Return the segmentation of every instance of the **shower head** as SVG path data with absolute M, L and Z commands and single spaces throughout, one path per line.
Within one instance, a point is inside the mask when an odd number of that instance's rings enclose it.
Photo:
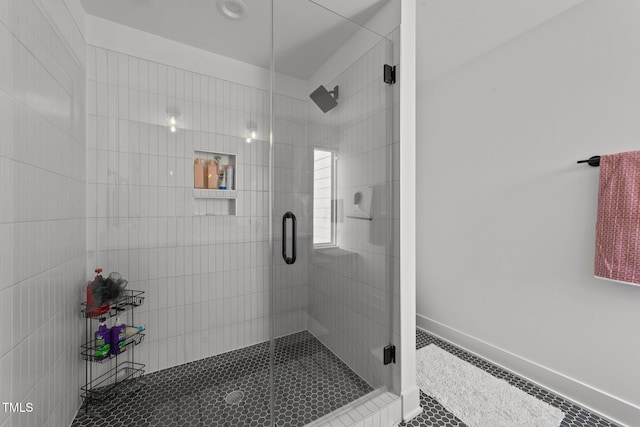
M 322 85 L 310 94 L 310 97 L 319 108 L 325 113 L 329 111 L 334 108 L 337 104 L 338 94 L 339 90 L 338 85 L 334 87 L 333 91 L 329 91 Z

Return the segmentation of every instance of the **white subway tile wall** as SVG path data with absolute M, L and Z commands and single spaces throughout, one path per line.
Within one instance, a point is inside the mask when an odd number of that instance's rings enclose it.
M 391 62 L 391 42 L 386 40 L 379 43 L 333 80 L 326 87 L 340 86 L 340 96 L 337 107 L 325 114 L 312 105 L 309 124 L 310 143 L 313 147 L 334 150 L 337 156 L 337 196 L 338 202 L 337 245 L 340 250 L 315 249 L 310 261 L 309 288 L 309 330 L 370 384 L 375 387 L 386 385 L 393 389 L 397 384 L 397 365 L 382 366 L 383 347 L 393 342 L 398 345 L 396 302 L 394 296 L 394 284 L 400 275 L 396 267 L 399 255 L 397 242 L 393 238 L 398 232 L 397 200 L 392 200 L 391 189 L 396 188 L 397 172 L 392 176 L 398 139 L 393 135 L 393 87 L 383 83 L 383 64 Z M 371 221 L 348 217 L 353 204 L 354 193 L 364 187 L 372 187 Z
M 107 272 L 118 271 L 129 280 L 129 288 L 146 291 L 146 301 L 135 322 L 147 325 L 146 341 L 136 349 L 138 358 L 151 372 L 253 344 L 269 339 L 269 308 L 268 277 L 270 257 L 268 244 L 269 126 L 269 93 L 265 91 L 89 45 L 87 62 L 88 98 L 88 268 L 101 267 Z M 234 215 L 224 215 L 229 209 L 206 208 L 207 199 L 193 200 L 193 163 L 195 150 L 236 154 L 237 204 Z M 306 269 L 300 265 L 292 272 L 276 274 L 276 336 L 306 329 Z M 280 117 L 283 140 L 296 142 L 306 116 L 299 109 L 305 102 L 279 96 L 276 102 L 288 114 Z M 277 197 L 294 194 L 295 182 L 281 179 L 289 169 L 282 167 L 276 171 Z M 256 124 L 257 138 L 247 144 L 248 123 Z M 177 133 L 170 132 L 168 117 L 175 114 L 177 118 Z
M 309 150 L 308 137 L 308 101 L 296 99 L 277 94 L 274 99 L 274 204 L 273 223 L 275 252 L 274 267 L 274 308 L 276 315 L 274 324 L 276 336 L 287 335 L 301 329 L 306 331 L 308 324 L 307 317 L 309 248 L 311 243 L 312 193 L 312 169 L 313 161 Z M 290 210 L 297 218 L 297 258 L 294 264 L 287 265 L 280 254 L 282 242 L 282 216 Z M 288 257 L 292 254 L 291 234 L 288 234 Z
M 80 404 L 79 391 L 81 364 L 79 353 L 82 324 L 79 311 L 83 286 L 86 282 L 85 155 L 85 59 L 84 40 L 63 0 L 15 0 L 0 2 L 0 159 L 0 402 L 21 403 L 23 411 L 31 403 L 33 412 L 21 413 L 0 408 L 0 426 L 61 426 L 69 424 Z

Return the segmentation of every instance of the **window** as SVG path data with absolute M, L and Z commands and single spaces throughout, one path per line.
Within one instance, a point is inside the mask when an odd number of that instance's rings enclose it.
M 314 162 L 313 215 L 313 243 L 317 246 L 324 246 L 335 245 L 336 241 L 335 236 L 335 211 L 334 207 L 335 191 L 335 161 L 336 157 L 334 152 L 324 149 L 314 149 Z

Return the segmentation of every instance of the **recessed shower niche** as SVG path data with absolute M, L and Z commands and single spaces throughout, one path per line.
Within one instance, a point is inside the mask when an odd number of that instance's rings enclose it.
M 193 192 L 195 215 L 236 215 L 238 194 L 236 181 L 237 173 L 236 169 L 237 159 L 237 154 L 195 150 L 194 154 L 193 171 Z

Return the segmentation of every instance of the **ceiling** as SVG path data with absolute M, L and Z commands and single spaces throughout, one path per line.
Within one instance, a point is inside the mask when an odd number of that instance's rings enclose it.
M 248 10 L 245 17 L 239 20 L 232 20 L 224 16 L 218 10 L 216 0 L 110 0 L 81 0 L 87 13 L 172 40 L 262 67 L 268 68 L 270 63 L 270 30 L 271 2 L 263 0 L 244 0 Z M 390 0 L 274 0 L 274 32 L 275 62 L 277 71 L 306 81 L 334 53 L 361 28 L 356 23 L 364 25 Z
M 418 0 L 418 59 L 421 69 L 420 79 L 431 80 L 489 51 L 582 2 L 582 0 Z M 246 16 L 240 20 L 232 20 L 223 16 L 218 10 L 216 0 L 81 0 L 87 13 L 172 40 L 269 69 L 271 40 L 270 30 L 271 2 L 264 0 L 244 0 L 248 8 Z M 274 38 L 276 71 L 306 81 L 342 46 L 390 0 L 274 0 Z
M 427 81 L 436 78 L 522 34 L 572 7 L 580 4 L 583 0 L 460 0 L 418 0 L 418 48 L 422 55 L 418 55 L 418 61 L 421 72 L 419 78 Z

